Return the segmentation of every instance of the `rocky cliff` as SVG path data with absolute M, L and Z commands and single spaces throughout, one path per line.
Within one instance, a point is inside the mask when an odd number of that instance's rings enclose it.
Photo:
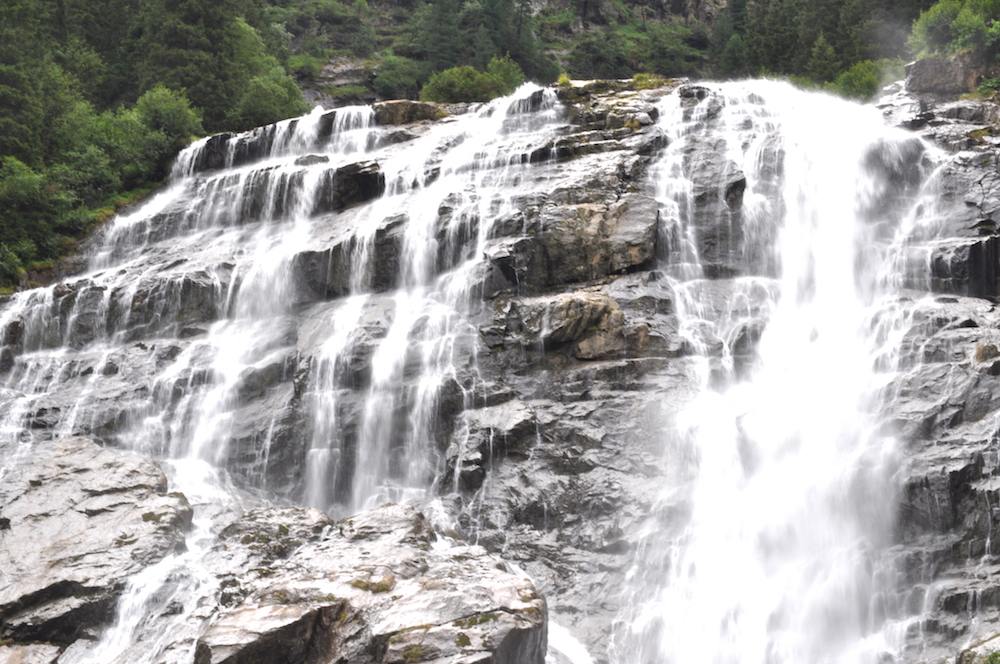
M 170 189 L 104 229 L 80 273 L 7 299 L 0 311 L 0 411 L 0 660 L 47 662 L 542 662 L 548 617 L 582 641 L 595 661 L 646 661 L 656 654 L 669 611 L 644 624 L 644 602 L 670 584 L 698 516 L 703 459 L 689 418 L 700 399 L 756 382 L 788 267 L 774 250 L 797 202 L 780 192 L 797 176 L 786 157 L 797 144 L 774 128 L 792 122 L 767 110 L 784 88 L 737 89 L 677 82 L 660 90 L 634 91 L 603 83 L 557 91 L 533 90 L 484 108 L 399 102 L 329 112 L 244 134 L 212 136 L 181 156 Z M 937 103 L 899 91 L 880 105 L 888 124 L 909 130 L 876 139 L 862 152 L 863 195 L 845 209 L 864 229 L 851 263 L 885 266 L 862 290 L 878 385 L 865 387 L 867 435 L 893 444 L 856 453 L 847 512 L 820 511 L 861 525 L 858 607 L 844 609 L 876 650 L 912 662 L 988 652 L 1000 620 L 996 567 L 998 375 L 997 246 L 1000 194 L 992 103 Z M 768 455 L 742 415 L 734 420 L 741 482 L 758 474 Z

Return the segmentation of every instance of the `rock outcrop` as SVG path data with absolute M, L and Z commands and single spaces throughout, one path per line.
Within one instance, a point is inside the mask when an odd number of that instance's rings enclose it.
M 0 639 L 22 643 L 46 643 L 65 646 L 80 638 L 91 638 L 114 617 L 116 603 L 130 575 L 185 547 L 184 532 L 191 522 L 191 510 L 183 495 L 166 493 L 167 479 L 159 469 L 136 455 L 102 448 L 88 439 L 71 438 L 5 450 L 6 461 L 0 480 Z
M 224 530 L 212 555 L 223 574 L 220 615 L 198 640 L 195 664 L 345 661 L 376 664 L 404 662 L 491 662 L 495 664 L 543 664 L 546 641 L 546 605 L 527 578 L 511 574 L 480 547 L 438 541 L 426 518 L 410 507 L 390 505 L 334 523 L 315 510 L 311 514 L 292 509 L 254 510 Z

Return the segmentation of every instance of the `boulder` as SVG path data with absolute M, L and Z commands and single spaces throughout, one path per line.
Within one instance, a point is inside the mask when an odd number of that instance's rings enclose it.
M 339 211 L 343 209 L 381 196 L 385 190 L 385 177 L 376 162 L 360 162 L 327 171 L 323 174 L 318 194 L 313 205 L 312 214 L 316 215 Z
M 191 522 L 191 510 L 182 494 L 166 494 L 166 477 L 154 465 L 132 454 L 104 448 L 82 437 L 34 444 L 9 465 L 0 485 L 0 637 L 20 643 L 43 642 L 65 645 L 81 637 L 91 636 L 114 617 L 115 604 L 129 576 L 184 547 L 184 532 Z
M 529 405 L 519 400 L 512 400 L 494 406 L 464 411 L 461 415 L 451 442 L 445 454 L 446 469 L 439 480 L 439 485 L 444 489 L 471 491 L 480 488 L 487 472 L 495 459 L 511 455 L 526 455 L 533 445 L 537 434 L 537 423 L 533 411 Z
M 938 56 L 923 58 L 906 65 L 906 90 L 915 93 L 927 93 L 937 95 L 957 95 L 972 91 L 979 83 L 981 76 L 980 68 L 967 57 L 959 55 L 946 58 Z
M 41 644 L 26 645 L 0 646 L 0 664 L 55 664 L 60 656 L 60 650 L 57 646 Z
M 218 617 L 198 641 L 194 664 L 283 663 L 322 661 L 345 661 L 374 664 L 492 662 L 498 664 L 543 664 L 546 650 L 546 605 L 527 578 L 506 572 L 504 566 L 480 547 L 438 541 L 425 517 L 410 506 L 388 505 L 341 521 L 330 528 L 317 511 L 295 517 L 296 508 L 253 511 L 224 532 L 216 554 L 244 560 L 243 571 L 227 577 L 225 600 Z M 257 572 L 265 564 L 267 575 Z M 240 552 L 251 547 L 250 556 Z
M 408 100 L 392 100 L 374 103 L 373 107 L 376 123 L 380 125 L 400 125 L 439 119 L 448 113 L 439 105 L 429 102 L 423 102 Z

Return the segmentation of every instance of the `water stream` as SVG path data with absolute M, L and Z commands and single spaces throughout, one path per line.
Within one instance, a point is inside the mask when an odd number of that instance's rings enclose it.
M 129 582 L 116 626 L 90 647 L 72 649 L 59 662 L 186 662 L 200 627 L 212 619 L 198 599 L 214 591 L 199 561 L 226 518 L 262 502 L 294 502 L 323 509 L 336 518 L 390 501 L 427 500 L 442 469 L 443 417 L 480 403 L 483 392 L 477 366 L 479 331 L 472 320 L 484 305 L 481 276 L 496 227 L 518 217 L 524 164 L 562 132 L 567 121 L 553 93 L 529 85 L 509 97 L 404 136 L 376 124 L 368 107 L 319 113 L 226 139 L 203 139 L 180 155 L 169 185 L 138 210 L 115 218 L 85 275 L 51 287 L 17 294 L 0 313 L 0 329 L 23 320 L 23 352 L 3 382 L 0 434 L 5 454 L 20 453 L 43 429 L 92 435 L 163 460 L 172 482 L 197 508 L 187 552 L 166 558 Z M 697 367 L 700 389 L 671 430 L 647 432 L 661 441 L 664 485 L 633 562 L 608 651 L 613 664 L 776 664 L 872 662 L 897 653 L 911 616 L 900 605 L 886 545 L 891 541 L 900 450 L 878 424 L 898 345 L 913 307 L 898 305 L 900 246 L 921 222 L 914 211 L 933 163 L 906 134 L 886 130 L 877 111 L 765 81 L 714 86 L 700 100 L 673 94 L 660 101 L 658 126 L 669 144 L 650 164 L 647 185 L 660 206 L 660 266 L 674 289 L 680 329 Z M 337 168 L 374 162 L 383 176 L 386 190 L 366 205 L 345 211 L 337 230 L 316 221 L 331 212 L 328 186 Z M 336 259 L 350 273 L 311 302 L 301 297 L 304 271 L 319 266 L 333 275 Z M 700 255 L 701 201 L 721 191 L 714 255 Z M 560 627 L 553 629 L 561 656 L 583 664 L 601 660 Z M 338 232 L 345 237 L 337 254 L 325 248 L 307 265 L 304 248 L 329 245 Z M 153 377 L 139 399 L 126 389 L 140 372 Z M 376 238 L 395 237 L 396 255 L 376 255 Z M 262 395 L 280 406 L 250 411 L 246 399 Z M 667 513 L 685 515 L 670 533 L 658 528 Z M 386 282 L 383 271 L 394 260 L 399 278 Z M 291 420 L 306 433 L 291 441 Z M 75 403 L 63 413 L 48 403 Z
M 715 87 L 716 97 L 690 111 L 675 99 L 666 104 L 661 121 L 674 138 L 653 173 L 671 242 L 666 268 L 674 277 L 682 331 L 704 357 L 702 393 L 685 407 L 676 430 L 664 432 L 665 461 L 684 480 L 665 487 L 657 511 L 684 507 L 688 523 L 666 541 L 654 525 L 631 574 L 633 594 L 612 647 L 612 662 L 711 662 L 715 663 L 874 662 L 900 653 L 899 625 L 912 619 L 895 600 L 893 565 L 882 552 L 892 539 L 900 453 L 895 439 L 878 426 L 884 386 L 891 382 L 897 336 L 906 329 L 907 313 L 895 307 L 898 282 L 890 271 L 921 193 L 920 182 L 900 182 L 899 173 L 922 168 L 922 182 L 932 170 L 908 159 L 913 137 L 886 129 L 878 112 L 825 96 L 805 94 L 778 83 L 758 82 Z M 708 144 L 726 157 L 729 178 L 746 177 L 739 217 L 742 241 L 728 248 L 740 271 L 720 299 L 693 247 L 691 155 Z M 759 339 L 756 354 L 745 358 L 746 342 Z M 827 132 L 834 125 L 851 131 Z

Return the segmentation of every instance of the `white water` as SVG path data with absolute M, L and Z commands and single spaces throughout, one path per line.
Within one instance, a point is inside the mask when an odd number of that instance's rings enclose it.
M 261 496 L 274 498 L 265 469 L 279 421 L 266 422 L 264 440 L 242 441 L 241 388 L 249 372 L 291 371 L 300 350 L 286 335 L 288 319 L 301 313 L 290 263 L 315 238 L 314 194 L 324 170 L 363 159 L 376 159 L 387 180 L 387 193 L 350 220 L 354 247 L 350 294 L 312 313 L 318 348 L 303 395 L 310 416 L 301 501 L 339 516 L 385 502 L 425 498 L 439 469 L 436 415 L 447 390 L 468 407 L 477 394 L 473 313 L 482 303 L 473 286 L 493 224 L 514 209 L 523 158 L 558 134 L 559 120 L 550 97 L 545 111 L 509 116 L 512 98 L 436 125 L 411 145 L 383 146 L 366 108 L 339 112 L 330 140 L 317 144 L 320 113 L 275 127 L 270 157 L 215 173 L 194 172 L 201 142 L 180 157 L 171 186 L 133 214 L 118 217 L 79 294 L 101 297 L 107 321 L 69 318 L 64 330 L 50 326 L 57 304 L 53 288 L 22 294 L 1 314 L 0 329 L 16 315 L 25 318 L 26 351 L 4 384 L 14 395 L 0 421 L 5 443 L 33 438 L 24 422 L 50 394 L 79 388 L 79 406 L 59 421 L 60 431 L 86 431 L 95 424 L 81 415 L 100 403 L 96 375 L 120 352 L 137 353 L 136 338 L 156 347 L 146 362 L 156 378 L 144 408 L 132 413 L 118 443 L 168 460 L 172 488 L 188 495 L 197 511 L 186 554 L 168 558 L 130 581 L 117 625 L 88 651 L 75 653 L 64 662 L 185 661 L 192 638 L 212 616 L 199 614 L 199 598 L 214 591 L 200 562 L 219 523 L 239 512 L 225 471 L 232 471 Z M 893 238 L 919 227 L 921 220 L 899 209 L 873 220 L 883 184 L 861 165 L 872 150 L 889 151 L 905 137 L 884 130 L 877 112 L 775 84 L 724 85 L 719 119 L 703 101 L 688 119 L 677 95 L 663 101 L 660 124 L 672 143 L 650 171 L 669 248 L 662 266 L 674 281 L 683 334 L 701 354 L 702 391 L 663 439 L 663 465 L 678 482 L 666 485 L 631 575 L 610 655 L 614 662 L 730 663 L 868 662 L 897 651 L 896 636 L 908 619 L 885 595 L 891 570 L 878 553 L 889 538 L 894 500 L 895 441 L 877 434 L 875 411 L 908 310 L 905 306 L 873 320 L 895 288 Z M 738 260 L 744 268 L 722 303 L 707 279 L 690 215 L 696 194 L 687 174 L 692 143 L 706 150 L 706 131 L 746 177 Z M 373 292 L 372 242 L 382 220 L 406 214 L 400 283 L 386 292 Z M 166 341 L 183 332 L 169 327 L 180 305 L 184 277 L 198 273 L 213 293 L 214 317 L 173 352 Z M 136 296 L 166 273 L 177 289 L 159 291 L 153 337 L 130 337 Z M 552 649 L 576 664 L 590 664 L 592 657 L 567 631 L 552 626 Z M 352 363 L 363 346 L 371 352 L 362 408 L 352 412 Z M 689 517 L 676 538 L 657 529 L 656 517 L 680 506 Z M 749 328 L 763 331 L 756 359 L 739 358 L 738 344 Z M 62 348 L 83 326 L 92 331 L 77 353 Z M 330 161 L 300 166 L 294 160 L 310 150 Z M 442 245 L 455 249 L 445 269 L 437 264 Z M 444 230 L 436 225 L 444 202 L 453 210 Z M 233 165 L 239 140 L 228 143 L 225 161 Z M 244 443 L 256 451 L 249 460 L 233 451 Z M 852 131 L 835 135 L 816 128 L 844 126 Z M 173 611 L 173 622 L 151 618 Z
M 180 155 L 169 187 L 133 213 L 117 217 L 91 262 L 91 271 L 71 283 L 77 293 L 65 326 L 59 326 L 60 286 L 18 294 L 2 314 L 1 324 L 21 318 L 25 327 L 24 352 L 4 382 L 6 408 L 0 424 L 5 443 L 27 443 L 5 448 L 5 456 L 27 450 L 33 436 L 26 419 L 47 400 L 74 390 L 74 407 L 56 426 L 63 433 L 88 432 L 99 424 L 78 414 L 99 413 L 109 397 L 95 389 L 113 357 L 146 354 L 145 369 L 153 378 L 146 403 L 126 413 L 127 425 L 115 437 L 118 444 L 164 459 L 173 490 L 186 494 L 196 510 L 185 553 L 169 556 L 131 579 L 119 606 L 118 622 L 90 647 L 79 644 L 62 656 L 62 663 L 190 662 L 196 638 L 213 617 L 203 599 L 219 591 L 212 572 L 202 564 L 220 527 L 240 513 L 244 500 L 228 480 L 231 472 L 263 498 L 276 499 L 266 471 L 278 420 L 263 424 L 248 442 L 241 432 L 261 423 L 246 422 L 241 390 L 256 373 L 292 371 L 300 351 L 287 335 L 289 321 L 301 310 L 292 260 L 323 230 L 312 215 L 323 175 L 343 164 L 376 158 L 388 184 L 385 195 L 345 222 L 354 239 L 352 295 L 319 312 L 314 340 L 319 347 L 305 392 L 311 436 L 305 449 L 302 500 L 338 516 L 392 500 L 414 500 L 427 495 L 437 469 L 437 412 L 442 388 L 456 385 L 462 400 L 475 393 L 475 329 L 466 317 L 479 303 L 474 277 L 485 261 L 483 247 L 494 221 L 512 208 L 518 174 L 511 169 L 552 137 L 560 117 L 551 92 L 546 92 L 541 112 L 518 112 L 535 87 L 525 86 L 518 94 L 433 126 L 412 150 L 383 144 L 369 108 L 338 109 L 328 140 L 320 140 L 321 113 L 231 138 L 221 146 L 224 170 L 200 172 L 199 161 L 213 142 L 203 139 Z M 400 259 L 401 284 L 387 293 L 370 293 L 372 239 L 379 222 L 400 212 L 408 216 Z M 349 358 L 363 340 L 371 346 L 370 375 L 358 422 L 341 422 Z M 206 321 L 186 331 L 176 321 L 191 303 L 191 280 L 206 292 Z M 76 321 L 86 297 L 99 297 L 103 303 L 94 321 Z M 386 308 L 388 329 L 371 331 L 373 305 Z M 437 211 L 446 200 L 454 211 L 440 238 Z M 241 153 L 263 141 L 270 148 L 250 162 Z M 310 163 L 296 161 L 309 150 L 322 156 Z M 439 251 L 451 257 L 445 266 L 437 265 Z M 64 349 L 71 339 L 80 353 Z
M 888 255 L 900 218 L 905 218 L 916 192 L 888 214 L 876 215 L 888 174 L 862 167 L 872 153 L 896 155 L 896 144 L 914 139 L 885 129 L 878 112 L 821 95 L 801 93 L 780 83 L 755 82 L 712 87 L 724 104 L 717 119 L 705 118 L 706 101 L 685 122 L 676 98 L 666 104 L 660 122 L 674 137 L 659 166 L 658 193 L 677 241 L 668 270 L 675 275 L 681 329 L 702 353 L 721 346 L 720 359 L 704 359 L 702 393 L 685 408 L 674 430 L 664 433 L 664 464 L 685 480 L 665 487 L 657 512 L 682 506 L 689 515 L 686 526 L 664 542 L 653 517 L 645 546 L 631 572 L 630 596 L 611 650 L 613 662 L 788 664 L 806 662 L 874 662 L 899 653 L 897 621 L 906 619 L 891 602 L 891 568 L 879 552 L 891 539 L 899 458 L 896 442 L 876 428 L 879 392 L 893 366 L 892 334 L 877 335 L 873 319 L 891 298 Z M 747 179 L 743 208 L 746 240 L 738 254 L 749 275 L 735 280 L 725 303 L 714 302 L 702 279 L 689 216 L 692 185 L 686 180 L 685 160 L 692 141 L 705 142 L 706 128 Z M 752 367 L 734 367 L 734 342 L 754 320 L 767 320 Z M 906 314 L 897 313 L 882 324 L 900 330 Z M 876 374 L 878 355 L 891 357 Z

